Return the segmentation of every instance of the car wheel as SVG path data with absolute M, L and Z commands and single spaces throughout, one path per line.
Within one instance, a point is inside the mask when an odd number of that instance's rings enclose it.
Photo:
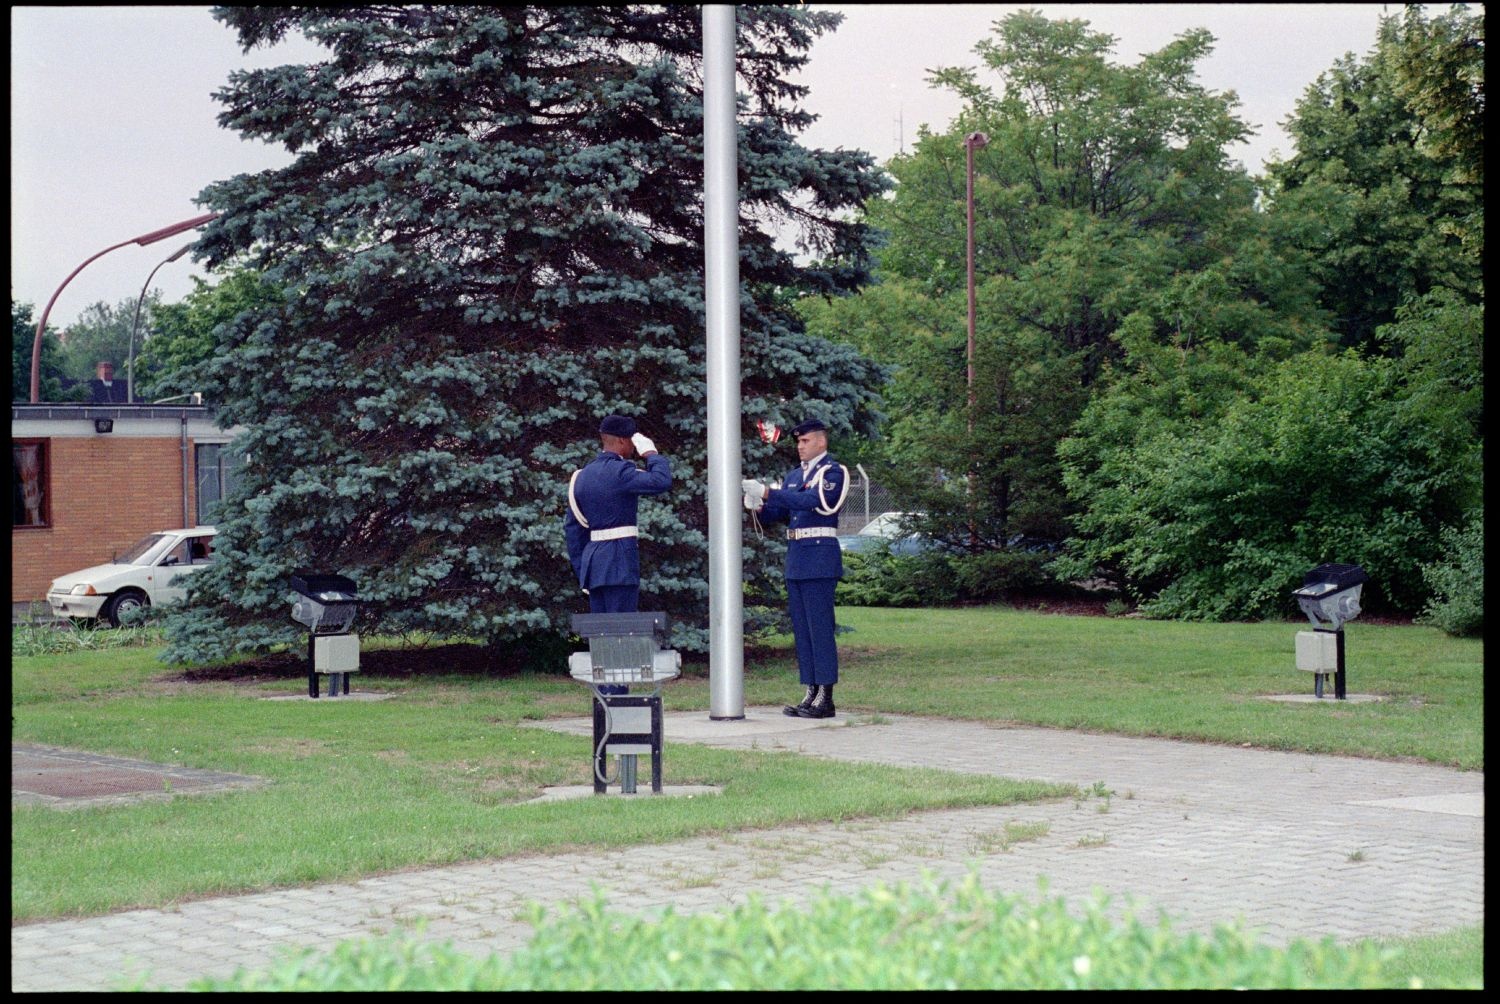
M 122 627 L 127 618 L 134 620 L 137 611 L 142 612 L 151 605 L 149 599 L 144 593 L 137 590 L 125 590 L 118 593 L 108 601 L 104 608 L 103 613 L 112 627 L 118 628 Z

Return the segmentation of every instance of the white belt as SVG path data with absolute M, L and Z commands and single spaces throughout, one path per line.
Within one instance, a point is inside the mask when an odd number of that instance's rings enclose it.
M 622 526 L 595 531 L 591 531 L 589 539 L 593 542 L 599 542 L 634 537 L 638 537 L 638 528 L 634 526 Z
M 788 529 L 786 538 L 793 540 L 827 537 L 838 537 L 837 527 L 811 527 L 800 529 Z

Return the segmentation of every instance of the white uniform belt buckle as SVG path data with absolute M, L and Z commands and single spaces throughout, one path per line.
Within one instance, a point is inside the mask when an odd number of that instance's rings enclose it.
M 589 539 L 593 542 L 599 542 L 634 537 L 638 537 L 638 528 L 634 526 L 622 526 L 613 528 L 591 531 Z
M 833 527 L 812 527 L 799 529 L 788 529 L 786 538 L 793 540 L 837 536 L 837 529 Z

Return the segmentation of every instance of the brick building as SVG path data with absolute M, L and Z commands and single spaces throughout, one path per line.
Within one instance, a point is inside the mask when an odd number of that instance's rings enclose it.
M 12 404 L 13 499 L 12 602 L 42 601 L 53 578 L 88 566 L 105 563 L 152 531 L 212 524 L 211 508 L 233 482 L 239 460 L 227 447 L 239 429 L 219 430 L 208 406 Z

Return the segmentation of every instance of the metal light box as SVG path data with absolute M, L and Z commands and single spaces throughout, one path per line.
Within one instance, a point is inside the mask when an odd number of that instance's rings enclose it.
M 358 672 L 360 668 L 359 653 L 359 636 L 352 634 L 316 635 L 312 638 L 313 656 L 313 668 L 315 672 L 329 674 Z
M 1296 649 L 1296 669 L 1321 673 L 1329 673 L 1337 670 L 1337 637 L 1330 632 L 1301 631 L 1296 634 L 1295 643 Z

